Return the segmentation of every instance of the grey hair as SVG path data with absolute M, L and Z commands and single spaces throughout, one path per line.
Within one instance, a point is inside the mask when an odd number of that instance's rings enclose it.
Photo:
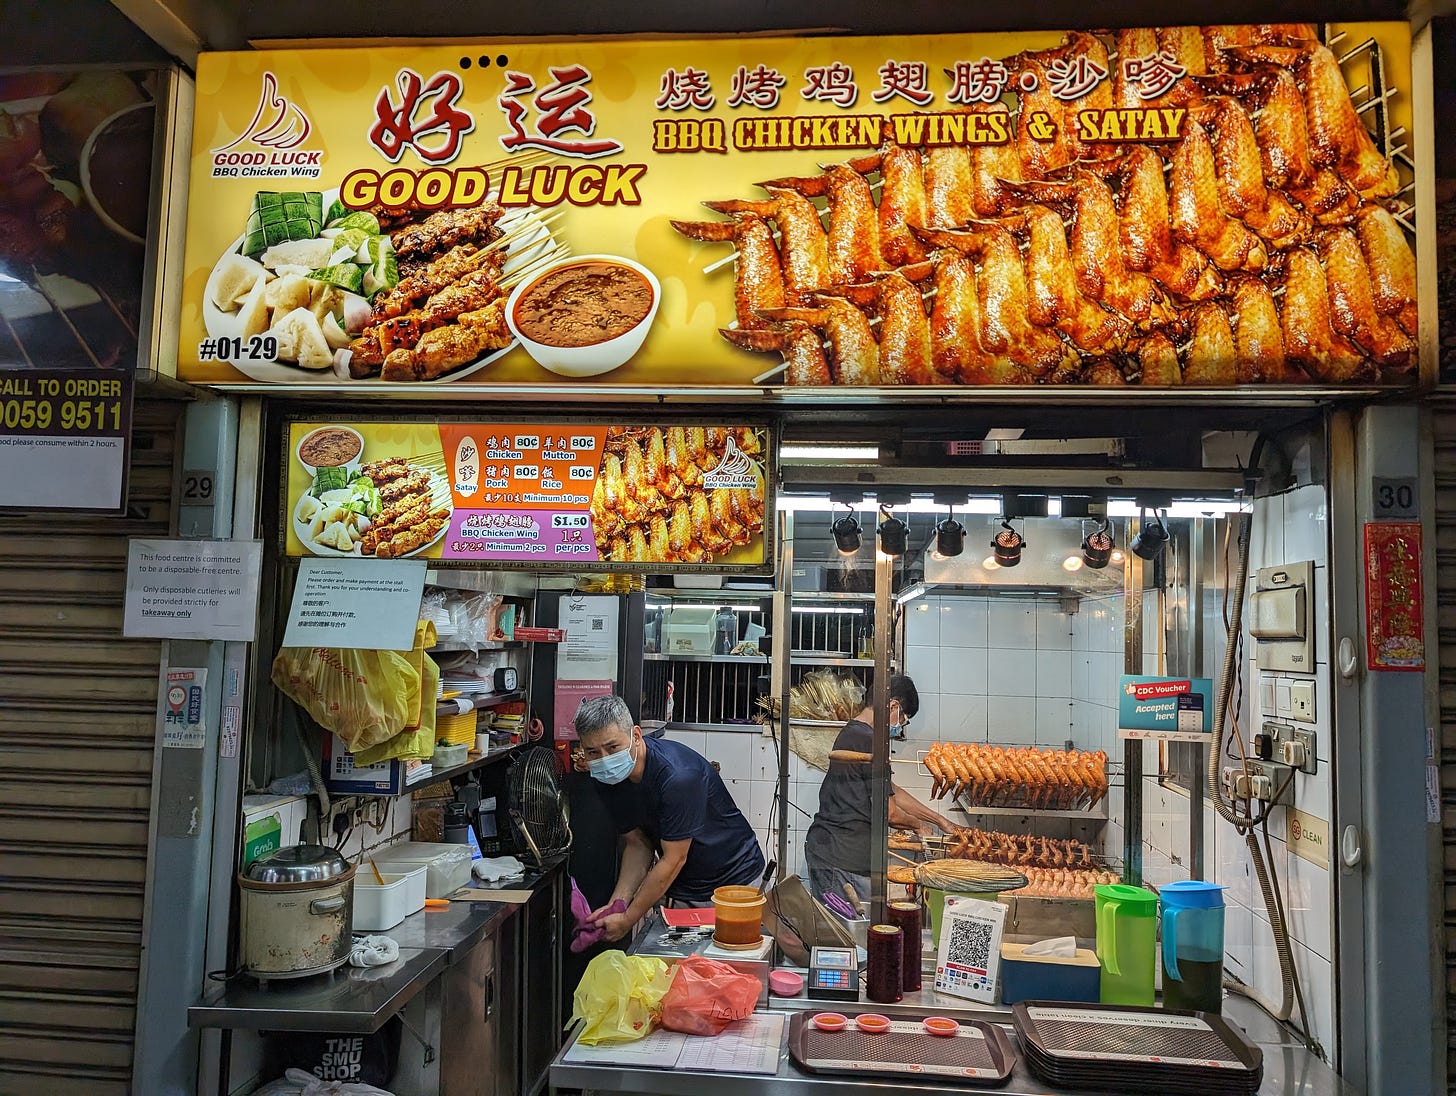
M 599 696 L 583 700 L 574 718 L 574 728 L 579 738 L 601 731 L 616 727 L 630 735 L 635 722 L 624 700 L 617 696 Z

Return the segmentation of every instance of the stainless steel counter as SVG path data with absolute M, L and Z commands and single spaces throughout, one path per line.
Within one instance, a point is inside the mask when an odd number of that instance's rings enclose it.
M 781 1053 L 777 1074 L 770 1076 L 739 1073 L 700 1073 L 567 1063 L 562 1060 L 575 1041 L 574 1035 L 550 1068 L 550 1085 L 553 1093 L 587 1089 L 600 1096 L 615 1093 L 660 1096 L 822 1096 L 851 1087 L 856 1092 L 871 1092 L 889 1096 L 917 1096 L 924 1093 L 965 1096 L 979 1090 L 962 1084 L 939 1083 L 908 1075 L 903 1081 L 822 1076 L 803 1072 L 791 1061 L 786 1046 Z M 1252 1003 L 1232 997 L 1225 1002 L 1225 1015 L 1242 1027 L 1264 1054 L 1264 1080 L 1260 1091 L 1275 1096 L 1356 1096 L 1360 1095 Z M 1021 1059 L 1007 1085 L 988 1090 L 1008 1096 L 1082 1096 L 1086 1091 L 1051 1087 L 1036 1079 L 1027 1068 Z
M 188 1027 L 289 1031 L 319 1031 L 368 1034 L 376 1031 L 444 970 L 466 954 L 519 908 L 510 903 L 488 902 L 453 902 L 444 910 L 420 911 L 385 933 L 401 945 L 400 959 L 386 966 L 358 969 L 345 966 L 330 974 L 259 984 L 247 975 L 207 993 L 201 1002 L 188 1008 Z
M 915 1096 L 922 1093 L 965 1095 L 979 1090 L 964 1085 L 941 1083 L 906 1076 L 904 1082 L 879 1079 L 821 1076 L 800 1071 L 783 1048 L 775 1076 L 734 1073 L 696 1073 L 610 1066 L 589 1066 L 562 1061 L 575 1040 L 574 1035 L 550 1068 L 552 1091 L 590 1090 L 595 1094 L 634 1093 L 655 1096 L 822 1096 L 849 1085 L 857 1092 L 872 1092 L 890 1096 Z M 1225 999 L 1224 1015 L 1240 1026 L 1264 1055 L 1264 1081 L 1260 1092 L 1281 1096 L 1360 1096 L 1323 1062 L 1313 1055 L 1291 1034 L 1251 1002 L 1233 996 Z M 894 1006 L 873 1006 L 886 1015 L 927 1014 L 930 1010 L 1000 1021 L 1009 1019 L 1009 1009 L 966 1007 L 968 1002 L 932 992 Z M 1079 1096 L 1086 1091 L 1051 1087 L 1036 1079 L 1021 1060 L 1007 1085 L 993 1090 L 1006 1096 Z M 773 1006 L 787 1011 L 811 1007 L 817 1009 L 843 1007 L 827 1002 L 774 1000 Z M 953 1001 L 961 1007 L 943 1007 Z

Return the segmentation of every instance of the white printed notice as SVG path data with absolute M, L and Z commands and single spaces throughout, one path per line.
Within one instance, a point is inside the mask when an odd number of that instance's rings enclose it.
M 165 671 L 165 688 L 162 718 L 162 744 L 164 748 L 202 749 L 205 743 L 205 731 L 203 721 L 204 696 L 207 672 L 205 668 L 170 668 Z
M 305 558 L 300 563 L 283 643 L 284 647 L 324 647 L 344 649 L 410 650 L 413 646 L 420 611 L 427 564 L 424 560 L 335 559 Z
M 131 539 L 129 546 L 128 570 L 123 634 L 130 638 L 254 641 L 256 631 L 256 608 L 262 553 L 262 541 L 172 540 Z
M 617 676 L 619 599 L 615 596 L 578 596 L 566 595 L 561 602 L 560 626 L 566 633 L 566 639 L 557 650 L 557 680 L 572 681 L 615 680 Z

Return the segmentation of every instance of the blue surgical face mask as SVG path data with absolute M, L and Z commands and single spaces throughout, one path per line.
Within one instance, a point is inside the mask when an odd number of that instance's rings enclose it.
M 635 766 L 632 746 L 630 743 L 628 749 L 593 759 L 589 763 L 590 775 L 595 779 L 609 785 L 617 784 L 628 778 Z

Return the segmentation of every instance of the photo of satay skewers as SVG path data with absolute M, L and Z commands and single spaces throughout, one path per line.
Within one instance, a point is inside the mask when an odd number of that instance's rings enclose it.
M 765 517 L 765 492 L 762 465 L 763 437 L 757 428 L 678 427 L 613 428 L 609 431 L 590 509 L 598 546 L 603 558 L 616 562 L 673 562 L 707 564 L 762 535 Z M 714 486 L 711 476 L 733 476 L 740 486 Z
M 1010 88 L 1033 88 L 954 108 L 958 115 L 988 115 L 979 128 L 1007 136 L 1001 144 L 896 144 L 889 124 L 880 150 L 806 175 L 762 181 L 758 196 L 704 202 L 721 219 L 671 222 L 689 240 L 733 246 L 705 272 L 732 267 L 733 319 L 720 332 L 733 346 L 782 358 L 753 382 L 806 386 L 1093 384 L 1097 385 L 1369 384 L 1399 382 L 1415 370 L 1417 322 L 1409 155 L 1384 119 L 1390 95 L 1355 104 L 1343 65 L 1369 64 L 1376 43 L 1324 42 L 1313 24 L 1128 29 L 1109 35 L 1073 32 L 1057 47 L 1002 59 Z M 1176 132 L 1139 143 L 1086 139 L 1082 111 L 1178 111 Z M 1076 99 L 1057 99 L 1050 75 L 1080 66 L 1105 75 Z M 1179 75 L 1151 91 L 1119 60 L 1155 58 Z
M 967 806 L 1023 806 L 1029 809 L 1092 810 L 1108 793 L 1105 751 L 1057 750 L 962 743 L 934 743 L 925 754 L 922 762 L 932 778 L 931 799 L 958 798 Z

